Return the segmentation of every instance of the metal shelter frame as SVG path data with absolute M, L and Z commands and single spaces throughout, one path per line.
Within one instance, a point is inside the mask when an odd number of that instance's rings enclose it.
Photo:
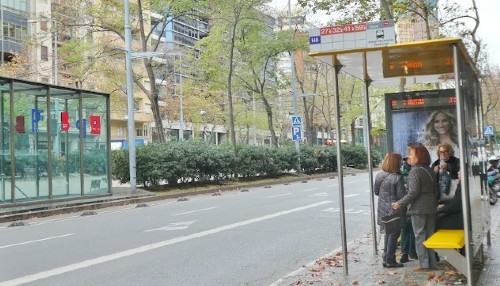
M 315 52 L 308 54 L 318 60 L 334 67 L 336 132 L 340 133 L 340 122 L 339 73 L 343 71 L 356 77 L 364 82 L 364 100 L 366 105 L 365 114 L 367 126 L 371 126 L 369 99 L 369 86 L 398 86 L 403 89 L 405 84 L 432 84 L 436 86 L 442 84 L 454 86 L 456 102 L 459 155 L 462 178 L 461 184 L 466 253 L 468 285 L 473 285 L 472 272 L 472 260 L 479 254 L 482 261 L 482 248 L 485 240 L 491 245 L 490 233 L 489 210 L 487 191 L 481 179 L 473 170 L 473 161 L 479 162 L 479 170 L 484 174 L 486 166 L 486 156 L 484 144 L 481 96 L 479 75 L 461 39 L 457 38 L 447 38 L 426 41 L 395 44 L 382 47 Z M 343 180 L 342 158 L 340 155 L 337 160 L 341 232 L 343 255 L 344 275 L 348 275 L 348 269 Z M 368 163 L 369 172 L 371 219 L 373 238 L 373 254 L 377 255 L 377 235 L 373 186 L 373 165 Z M 368 162 L 372 162 L 370 128 L 364 128 L 364 136 L 369 139 L 367 144 Z M 475 138 L 474 148 L 477 148 L 478 155 L 472 159 L 471 138 Z M 341 154 L 341 143 L 336 144 L 337 154 Z

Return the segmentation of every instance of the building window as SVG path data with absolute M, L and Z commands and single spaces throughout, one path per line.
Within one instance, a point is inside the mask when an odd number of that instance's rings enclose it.
M 44 46 L 42 46 L 41 49 L 41 60 L 46 61 L 48 61 L 48 47 Z
M 141 137 L 143 136 L 143 129 L 141 128 L 137 128 L 136 131 L 136 136 Z

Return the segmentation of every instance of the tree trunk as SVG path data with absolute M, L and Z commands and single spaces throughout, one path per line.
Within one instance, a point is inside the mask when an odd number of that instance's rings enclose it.
M 275 130 L 274 131 L 273 119 L 273 115 L 272 108 L 266 98 L 261 94 L 262 100 L 263 103 L 266 111 L 267 116 L 268 126 L 271 136 L 271 144 L 272 146 L 277 148 L 278 147 Z

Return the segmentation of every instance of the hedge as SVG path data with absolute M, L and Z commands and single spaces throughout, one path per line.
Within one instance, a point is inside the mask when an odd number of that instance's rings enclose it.
M 203 141 L 191 140 L 190 141 L 172 142 L 161 144 L 150 144 L 138 146 L 136 152 L 136 161 L 137 183 L 146 187 L 151 187 L 165 184 L 172 185 L 191 183 L 222 183 L 226 180 L 238 178 L 275 177 L 297 169 L 299 154 L 294 145 L 288 145 L 278 148 L 273 148 L 266 146 L 258 146 L 242 145 L 238 146 L 238 156 L 234 157 L 231 146 L 209 144 Z M 301 172 L 307 173 L 320 172 L 331 172 L 337 170 L 337 156 L 335 147 L 312 147 L 308 145 L 300 145 L 300 164 Z M 128 149 L 112 150 L 112 177 L 123 183 L 129 182 Z M 366 150 L 361 146 L 344 145 L 342 151 L 344 165 L 360 169 L 366 168 L 367 164 Z M 378 165 L 381 160 L 379 152 L 373 152 L 373 164 Z

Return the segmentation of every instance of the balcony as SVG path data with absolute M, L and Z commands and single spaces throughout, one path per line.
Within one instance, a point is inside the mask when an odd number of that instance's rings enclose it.
M 151 112 L 135 111 L 134 114 L 134 121 L 137 122 L 153 122 L 153 115 Z M 128 117 L 126 111 L 122 112 L 112 112 L 110 116 L 111 121 L 127 121 Z

